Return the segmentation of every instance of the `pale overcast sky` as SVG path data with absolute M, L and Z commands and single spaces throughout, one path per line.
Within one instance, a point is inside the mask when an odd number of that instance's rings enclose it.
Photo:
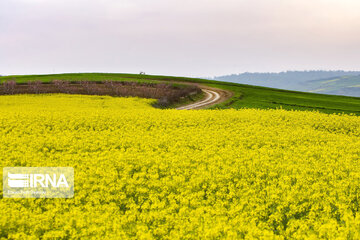
M 355 0 L 0 0 L 0 74 L 58 73 L 63 72 L 128 72 L 137 73 L 141 71 L 151 74 L 191 76 L 211 76 L 243 72 L 324 69 L 360 70 L 360 0 Z

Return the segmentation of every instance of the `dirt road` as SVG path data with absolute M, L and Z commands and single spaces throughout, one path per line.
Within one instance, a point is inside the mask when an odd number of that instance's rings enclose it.
M 199 85 L 199 86 L 205 94 L 205 98 L 204 98 L 197 102 L 187 105 L 176 108 L 179 110 L 183 110 L 200 109 L 212 106 L 217 104 L 223 102 L 228 99 L 232 96 L 232 92 L 221 89 L 209 87 L 207 86 Z

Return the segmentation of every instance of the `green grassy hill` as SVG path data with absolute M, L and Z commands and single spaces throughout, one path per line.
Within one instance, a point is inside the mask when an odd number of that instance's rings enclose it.
M 127 74 L 100 73 L 81 73 L 77 74 L 65 74 L 43 75 L 4 76 L 0 78 L 1 82 L 8 80 L 15 80 L 19 83 L 24 83 L 31 81 L 38 80 L 44 82 L 48 82 L 55 80 L 82 81 L 80 80 L 97 81 L 111 80 L 118 81 L 147 81 L 158 82 L 162 81 L 179 82 L 195 82 L 210 86 L 229 90 L 234 93 L 233 97 L 225 102 L 213 107 L 214 108 L 252 108 L 269 109 L 281 108 L 289 110 L 314 110 L 327 113 L 352 113 L 360 116 L 360 98 L 352 97 L 329 95 L 291 91 L 233 83 L 208 80 L 203 79 L 180 77 L 161 76 L 149 75 Z

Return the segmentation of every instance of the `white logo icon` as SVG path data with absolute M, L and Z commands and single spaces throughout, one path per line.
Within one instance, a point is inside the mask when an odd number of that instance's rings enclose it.
M 60 174 L 60 176 L 58 180 L 55 173 L 52 177 L 51 175 L 47 174 L 14 174 L 8 173 L 8 183 L 9 187 L 17 188 L 32 187 L 30 188 L 37 187 L 47 187 L 50 185 L 53 187 L 69 187 L 69 186 L 65 177 L 64 174 Z
M 10 187 L 17 188 L 29 187 L 29 175 L 27 174 L 12 174 L 8 173 L 8 184 Z

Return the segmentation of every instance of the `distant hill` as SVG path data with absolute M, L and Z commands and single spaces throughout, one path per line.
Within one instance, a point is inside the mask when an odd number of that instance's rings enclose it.
M 288 72 L 272 73 L 247 73 L 237 74 L 215 77 L 216 80 L 261 86 L 283 89 L 302 91 L 315 92 L 319 93 L 340 95 L 355 96 L 360 97 L 360 91 L 360 71 L 286 71 Z
M 344 95 L 351 96 L 360 97 L 360 75 L 356 76 L 344 76 L 332 78 L 316 80 L 309 81 L 305 82 L 304 87 L 306 91 L 317 93 L 324 93 L 338 95 Z

